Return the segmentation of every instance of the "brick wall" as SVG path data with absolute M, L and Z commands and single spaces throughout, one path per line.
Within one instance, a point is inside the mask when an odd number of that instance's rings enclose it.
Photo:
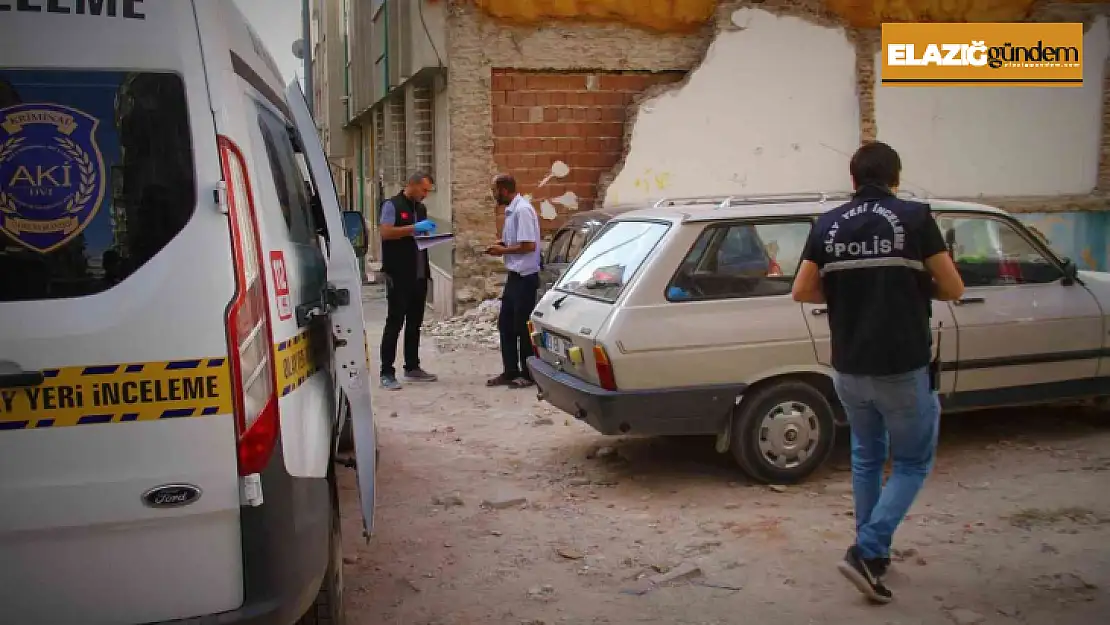
M 573 192 L 578 198 L 577 211 L 589 210 L 600 204 L 598 193 L 599 178 L 611 171 L 622 155 L 625 124 L 629 106 L 639 94 L 651 86 L 676 82 L 684 76 L 684 72 L 533 72 L 510 69 L 493 69 L 491 84 L 491 117 L 493 133 L 493 156 L 498 169 L 515 175 L 522 193 L 531 193 L 538 211 L 542 200 Z M 537 186 L 549 173 L 553 162 L 562 161 L 570 167 L 570 174 L 563 179 L 553 178 L 542 189 Z M 545 233 L 553 232 L 573 210 L 553 202 L 559 216 L 553 220 L 540 219 Z M 497 215 L 499 228 L 504 217 Z

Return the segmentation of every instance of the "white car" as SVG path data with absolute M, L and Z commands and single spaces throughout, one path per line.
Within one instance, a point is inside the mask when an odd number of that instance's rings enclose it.
M 790 293 L 804 244 L 818 215 L 848 200 L 845 195 L 797 194 L 792 196 L 676 199 L 620 215 L 608 222 L 536 306 L 531 320 L 537 355 L 528 362 L 542 398 L 605 434 L 716 435 L 718 451 L 731 451 L 741 468 L 758 480 L 780 483 L 802 481 L 827 458 L 844 417 L 831 381 L 829 329 L 825 306 L 796 304 Z M 945 235 L 967 290 L 962 300 L 933 303 L 934 345 L 939 352 L 941 402 L 946 411 L 1110 396 L 1110 274 L 1079 271 L 1070 260 L 1059 257 L 1017 220 L 995 207 L 965 202 L 929 200 L 938 223 Z
M 0 2 L 0 279 L 0 623 L 16 625 L 245 624 L 342 623 L 342 560 L 335 466 L 338 438 L 349 416 L 353 429 L 365 527 L 372 532 L 375 449 L 356 251 L 346 237 L 333 181 L 300 87 L 286 88 L 272 59 L 231 1 L 30 1 Z

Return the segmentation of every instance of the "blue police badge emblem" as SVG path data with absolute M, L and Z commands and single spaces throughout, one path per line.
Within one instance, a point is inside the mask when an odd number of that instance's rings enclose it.
M 25 247 L 40 253 L 46 253 L 59 248 L 78 236 L 93 220 L 105 199 L 105 164 L 96 139 L 98 119 L 75 109 L 54 104 L 30 103 L 0 109 L 0 230 Z

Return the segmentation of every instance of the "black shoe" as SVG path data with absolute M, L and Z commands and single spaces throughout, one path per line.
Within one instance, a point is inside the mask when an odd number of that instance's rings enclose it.
M 859 591 L 874 603 L 883 604 L 890 603 L 893 598 L 891 591 L 885 587 L 879 579 L 880 575 L 876 568 L 882 568 L 884 573 L 886 568 L 872 560 L 865 560 L 861 557 L 857 546 L 852 546 L 848 550 L 843 561 L 839 563 L 837 567 L 841 574 L 855 585 Z
M 865 561 L 868 565 L 870 569 L 880 581 L 884 578 L 888 571 L 891 563 L 891 557 L 867 559 Z

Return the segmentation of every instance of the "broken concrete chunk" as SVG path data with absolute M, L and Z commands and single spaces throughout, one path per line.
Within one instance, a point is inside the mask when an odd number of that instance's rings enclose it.
M 702 572 L 699 566 L 693 563 L 685 562 L 666 572 L 649 578 L 651 582 L 657 585 L 661 585 L 677 581 L 681 581 L 700 576 Z
M 604 447 L 595 448 L 587 452 L 586 459 L 600 459 L 613 458 L 617 456 L 617 451 L 614 447 L 608 446 L 602 446 Z
M 526 497 L 520 496 L 499 496 L 492 498 L 486 499 L 481 502 L 481 506 L 487 508 L 495 510 L 500 510 L 525 505 L 528 501 Z
M 572 560 L 578 560 L 586 557 L 583 553 L 575 549 L 567 547 L 559 547 L 556 551 L 561 557 Z
M 450 494 L 441 496 L 434 496 L 432 499 L 432 504 L 446 507 L 463 506 L 464 502 L 459 492 L 455 492 Z
M 548 417 L 541 417 L 536 419 L 532 422 L 533 426 L 549 426 L 554 424 L 554 420 Z
M 768 489 L 778 493 L 784 493 L 788 490 L 787 486 L 783 485 L 768 485 Z

